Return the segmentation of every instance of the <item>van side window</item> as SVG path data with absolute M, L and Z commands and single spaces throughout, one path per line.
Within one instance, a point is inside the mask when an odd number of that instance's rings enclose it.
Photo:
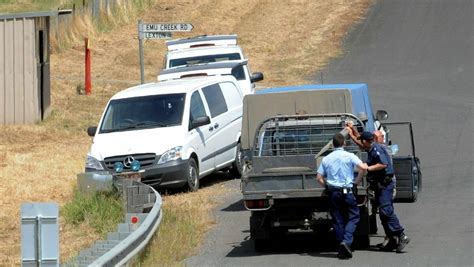
M 221 89 L 218 84 L 215 84 L 201 88 L 205 96 L 207 102 L 211 113 L 211 117 L 213 118 L 223 113 L 227 112 L 228 108 L 223 95 Z
M 242 65 L 234 67 L 231 71 L 232 76 L 233 76 L 238 80 L 245 80 L 245 74 L 244 69 Z
M 198 91 L 195 91 L 192 95 L 191 99 L 190 110 L 190 120 L 192 120 L 195 118 L 206 116 L 207 116 L 201 97 Z
M 243 103 L 243 97 L 240 91 L 233 83 L 229 82 L 219 83 L 221 89 L 223 93 L 229 110 L 233 110 L 233 109 L 241 107 Z

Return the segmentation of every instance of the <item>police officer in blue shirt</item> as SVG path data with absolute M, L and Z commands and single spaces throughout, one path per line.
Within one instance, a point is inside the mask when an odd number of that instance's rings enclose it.
M 333 145 L 335 150 L 325 157 L 323 159 L 317 171 L 317 180 L 321 185 L 326 187 L 328 191 L 330 203 L 330 211 L 336 236 L 336 240 L 340 243 L 338 254 L 338 258 L 343 259 L 352 258 L 351 245 L 353 241 L 353 235 L 360 219 L 359 210 L 356 199 L 352 190 L 354 184 L 358 184 L 364 175 L 364 171 L 368 166 L 364 163 L 355 155 L 344 150 L 345 137 L 339 133 L 334 135 L 333 140 Z M 357 166 L 359 170 L 357 178 L 354 181 L 354 170 Z M 348 211 L 348 216 L 345 216 L 344 211 Z
M 369 132 L 363 132 L 359 138 L 362 144 L 362 146 L 368 153 L 368 172 L 367 179 L 375 185 L 375 199 L 379 208 L 379 216 L 386 235 L 389 239 L 388 243 L 380 249 L 384 251 L 393 251 L 395 248 L 397 253 L 401 253 L 410 240 L 404 233 L 404 229 L 400 224 L 399 220 L 395 212 L 393 204 L 394 174 L 393 162 L 386 149 L 383 149 L 380 144 L 374 142 L 374 135 Z

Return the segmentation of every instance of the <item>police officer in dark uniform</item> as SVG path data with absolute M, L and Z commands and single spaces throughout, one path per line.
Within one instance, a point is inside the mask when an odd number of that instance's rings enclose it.
M 395 212 L 393 204 L 394 174 L 394 170 L 392 160 L 386 149 L 376 142 L 374 142 L 374 135 L 369 132 L 363 132 L 359 138 L 363 147 L 368 153 L 368 169 L 367 179 L 371 184 L 375 191 L 375 200 L 378 206 L 380 219 L 386 235 L 389 239 L 388 243 L 381 247 L 381 250 L 386 251 L 393 251 L 395 248 L 397 253 L 401 253 L 410 240 L 404 233 L 404 229 L 401 225 Z
M 333 145 L 335 150 L 325 157 L 323 159 L 317 171 L 317 180 L 321 185 L 326 187 L 329 195 L 330 205 L 330 213 L 332 218 L 337 241 L 340 243 L 338 255 L 339 259 L 347 259 L 352 257 L 351 245 L 353 241 L 353 235 L 360 219 L 359 208 L 353 192 L 353 185 L 360 182 L 368 166 L 360 160 L 357 156 L 350 152 L 344 151 L 343 146 L 345 142 L 345 137 L 339 133 L 333 136 Z M 354 170 L 356 166 L 359 170 L 359 175 L 354 180 Z
M 371 205 L 371 212 L 369 216 L 370 232 L 372 234 L 376 234 L 378 229 L 376 217 L 378 212 L 378 208 L 377 204 L 374 199 L 375 193 L 377 187 L 377 183 L 375 182 L 370 184 L 368 193 L 370 197 L 369 197 Z M 364 150 L 363 146 L 359 138 L 360 135 L 357 130 L 354 126 L 352 121 L 348 121 L 346 124 L 346 128 L 350 137 L 354 143 L 358 145 L 360 148 Z M 387 153 L 385 154 L 390 154 L 389 153 L 385 144 L 384 132 L 380 130 L 373 131 L 375 142 L 379 143 L 381 148 Z M 385 237 L 384 241 L 376 246 L 381 247 L 386 245 L 390 238 Z M 393 198 L 395 198 L 396 192 L 396 179 L 394 175 L 393 179 L 394 181 Z

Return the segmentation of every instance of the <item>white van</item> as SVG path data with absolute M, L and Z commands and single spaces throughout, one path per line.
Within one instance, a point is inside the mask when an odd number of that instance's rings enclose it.
M 201 35 L 193 37 L 179 39 L 169 40 L 166 41 L 166 44 L 168 51 L 180 50 L 183 49 L 200 47 L 219 46 L 237 46 L 237 34 L 230 34 L 228 35 Z
M 199 179 L 217 170 L 229 168 L 236 177 L 241 175 L 241 163 L 240 142 L 243 95 L 234 76 L 208 76 L 206 77 L 194 77 L 148 84 L 133 87 L 118 93 L 111 98 L 97 127 L 89 127 L 88 134 L 94 137 L 92 145 L 87 157 L 85 172 L 98 172 L 107 171 L 114 174 L 141 172 L 142 182 L 159 187 L 175 187 L 188 186 L 192 192 L 199 189 Z
M 158 81 L 162 81 L 174 79 L 179 79 L 183 77 L 196 76 L 226 75 L 231 75 L 236 78 L 242 91 L 244 96 L 248 94 L 254 94 L 256 85 L 255 83 L 264 79 L 264 75 L 260 72 L 250 73 L 247 65 L 248 61 L 246 60 L 235 60 L 231 61 L 226 61 L 214 63 L 199 64 L 182 67 L 173 68 L 162 70 L 157 77 Z
M 235 60 L 245 60 L 246 58 L 241 47 L 237 45 L 237 35 L 213 35 L 209 36 L 200 36 L 191 38 L 171 40 L 167 41 L 166 44 L 168 48 L 168 51 L 164 59 L 163 69 L 178 67 L 197 64 Z

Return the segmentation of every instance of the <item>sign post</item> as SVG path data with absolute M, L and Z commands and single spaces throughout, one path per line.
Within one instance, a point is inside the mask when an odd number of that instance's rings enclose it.
M 138 27 L 139 51 L 140 69 L 141 84 L 143 84 L 145 83 L 144 74 L 144 65 L 143 60 L 144 62 L 143 42 L 143 39 L 141 35 L 142 35 L 140 29 L 141 29 L 142 21 L 143 20 L 138 20 Z
M 144 71 L 144 56 L 143 39 L 172 39 L 172 32 L 190 32 L 195 27 L 190 23 L 143 23 L 142 20 L 138 20 L 138 32 L 139 46 L 140 68 L 141 84 L 145 84 Z

